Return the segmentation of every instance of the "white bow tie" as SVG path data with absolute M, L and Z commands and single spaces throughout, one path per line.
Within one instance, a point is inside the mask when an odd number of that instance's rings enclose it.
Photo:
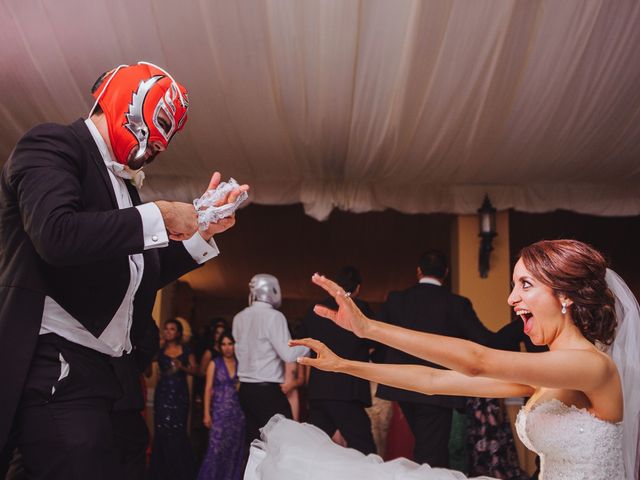
M 137 170 L 133 170 L 127 166 L 116 162 L 110 161 L 112 162 L 105 162 L 107 166 L 111 171 L 115 175 L 124 179 L 132 180 L 130 181 L 135 187 L 139 189 L 143 186 L 143 182 L 145 178 L 145 174 L 141 168 Z

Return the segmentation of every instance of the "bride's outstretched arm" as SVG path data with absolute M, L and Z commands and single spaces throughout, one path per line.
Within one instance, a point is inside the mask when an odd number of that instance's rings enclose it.
M 366 338 L 392 347 L 418 357 L 470 376 L 482 375 L 480 359 L 488 349 L 473 342 L 456 338 L 416 331 L 374 320 L 368 318 L 360 311 L 355 303 L 345 295 L 344 290 L 328 278 L 315 274 L 312 278 L 313 282 L 328 292 L 337 302 L 339 309 L 335 311 L 321 305 L 316 305 L 314 310 L 318 315 L 328 318 L 343 328 L 351 331 L 361 338 Z
M 418 365 L 377 364 L 373 363 L 347 360 L 337 356 L 325 345 L 320 341 L 308 338 L 290 341 L 290 346 L 301 345 L 309 347 L 316 353 L 317 358 L 302 357 L 297 360 L 300 364 L 312 366 L 321 370 L 343 373 L 394 387 L 426 394 L 437 394 L 478 397 L 501 398 L 520 396 L 531 396 L 534 390 L 531 386 L 506 382 L 500 380 L 482 377 L 470 377 L 451 370 L 444 370 Z
M 358 337 L 370 339 L 448 368 L 470 377 L 488 377 L 508 382 L 553 388 L 566 388 L 589 392 L 601 386 L 615 376 L 615 366 L 602 354 L 585 350 L 562 350 L 539 353 L 510 352 L 492 349 L 464 339 L 420 332 L 373 320 L 366 317 L 338 285 L 325 277 L 315 274 L 311 280 L 327 291 L 337 302 L 339 309 L 335 311 L 318 304 L 314 309 L 317 314 L 333 321 L 340 326 L 355 333 Z

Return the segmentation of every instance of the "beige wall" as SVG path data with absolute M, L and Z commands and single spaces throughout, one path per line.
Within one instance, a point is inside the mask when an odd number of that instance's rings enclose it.
M 511 274 L 510 259 L 509 212 L 498 212 L 496 219 L 497 235 L 493 241 L 494 250 L 491 252 L 489 276 L 481 279 L 478 268 L 478 259 L 480 239 L 478 235 L 478 218 L 474 215 L 458 216 L 452 225 L 452 269 L 451 276 L 453 291 L 470 299 L 478 316 L 487 327 L 495 331 L 510 321 L 511 312 L 507 300 L 510 290 Z M 513 423 L 520 406 L 516 398 L 506 404 L 506 410 L 509 415 L 521 468 L 530 474 L 535 470 L 535 454 L 527 450 L 517 437 Z
M 491 252 L 489 278 L 481 278 L 478 269 L 478 259 L 480 240 L 478 233 L 478 219 L 476 215 L 459 215 L 452 225 L 452 260 L 451 277 L 453 291 L 470 299 L 478 316 L 487 327 L 495 331 L 510 321 L 510 310 L 507 303 L 507 299 L 510 292 L 510 283 L 509 216 L 508 212 L 498 212 L 496 219 L 497 235 L 493 241 L 494 250 Z
M 152 316 L 158 326 L 161 327 L 163 322 L 170 318 L 174 315 L 173 310 L 173 303 L 175 295 L 176 283 L 174 282 L 157 292 L 156 298 L 152 312 Z

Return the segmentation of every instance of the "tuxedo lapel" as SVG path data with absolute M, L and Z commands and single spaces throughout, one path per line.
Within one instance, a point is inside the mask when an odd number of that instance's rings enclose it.
M 82 119 L 81 119 L 71 124 L 71 127 L 78 136 L 89 154 L 97 169 L 108 193 L 111 201 L 114 208 L 118 208 L 118 204 L 107 168 L 95 142 L 88 128 Z
M 125 180 L 125 184 L 130 196 L 133 205 L 136 206 L 141 204 L 142 203 L 137 189 L 129 180 Z

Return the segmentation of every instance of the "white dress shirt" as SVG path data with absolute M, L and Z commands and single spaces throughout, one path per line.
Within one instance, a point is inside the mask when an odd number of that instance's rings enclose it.
M 101 335 L 97 338 L 50 297 L 45 298 L 40 334 L 54 333 L 70 341 L 111 356 L 120 356 L 131 351 L 130 331 L 132 322 L 134 297 L 142 279 L 144 271 L 144 259 L 142 253 L 129 255 L 130 282 L 122 302 L 111 321 Z M 144 249 L 167 247 L 169 241 L 164 223 L 159 208 L 153 202 L 135 206 L 140 214 L 143 226 Z M 132 202 L 124 180 L 114 174 L 110 166 L 113 162 L 106 143 L 92 121 L 88 118 L 85 122 L 96 144 L 107 167 L 119 209 L 133 207 Z M 218 255 L 219 251 L 212 238 L 208 243 L 198 233 L 182 243 L 196 263 L 202 263 Z
M 309 355 L 309 349 L 303 346 L 289 347 L 288 343 L 291 338 L 285 316 L 266 302 L 254 301 L 252 305 L 239 312 L 233 319 L 232 333 L 236 342 L 235 351 L 238 361 L 238 377 L 241 382 L 252 383 L 267 382 L 284 383 L 284 362 L 295 362 L 298 357 Z
M 430 284 L 438 286 L 442 286 L 442 282 L 438 280 L 433 277 L 429 277 L 425 276 L 419 279 L 419 283 L 424 284 Z

